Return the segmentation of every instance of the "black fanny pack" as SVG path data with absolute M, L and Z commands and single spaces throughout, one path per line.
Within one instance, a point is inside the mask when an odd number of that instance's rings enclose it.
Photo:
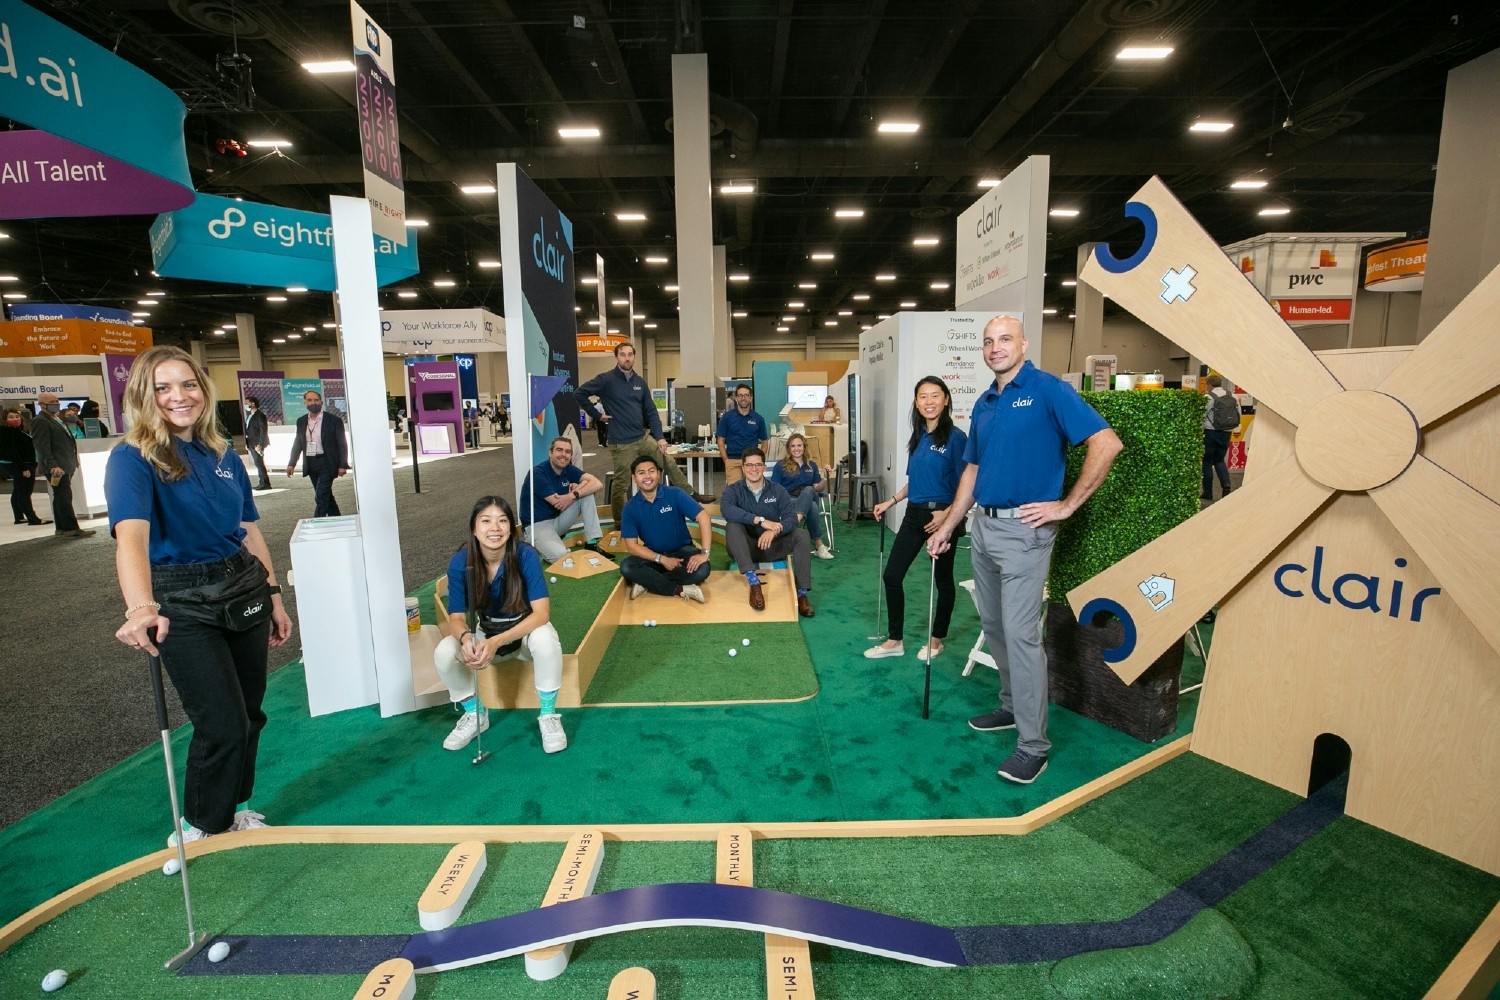
M 478 628 L 487 637 L 494 637 L 514 627 L 531 614 L 532 610 L 529 602 L 522 611 L 496 614 L 486 610 L 478 614 Z M 497 655 L 508 655 L 515 652 L 522 645 L 523 639 L 518 639 L 502 644 L 497 651 Z
M 242 549 L 238 554 L 218 562 L 195 567 L 210 581 L 172 590 L 170 580 L 189 568 L 177 566 L 162 567 L 165 587 L 153 580 L 153 589 L 162 605 L 161 613 L 169 619 L 179 618 L 234 631 L 246 631 L 268 620 L 273 606 L 265 565 Z

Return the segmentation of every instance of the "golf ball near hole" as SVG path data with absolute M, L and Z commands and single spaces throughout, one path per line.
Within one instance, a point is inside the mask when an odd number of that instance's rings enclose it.
M 743 638 L 741 644 L 744 647 L 748 647 L 750 644 L 750 638 Z
M 167 860 L 162 867 L 162 873 L 167 876 L 177 875 L 181 869 L 181 865 L 180 860 L 174 857 Z
M 728 651 L 728 655 L 731 657 L 737 656 L 738 650 L 734 648 L 730 648 Z
M 229 956 L 231 949 L 229 943 L 222 941 L 218 941 L 211 946 L 208 951 L 208 958 L 210 962 L 216 964 L 221 962 Z
M 68 975 L 66 971 L 59 969 L 50 972 L 42 979 L 41 984 L 42 991 L 50 993 L 54 992 L 62 988 L 68 982 Z
M 554 583 L 558 582 L 558 578 L 555 576 L 551 576 L 550 579 L 550 583 Z

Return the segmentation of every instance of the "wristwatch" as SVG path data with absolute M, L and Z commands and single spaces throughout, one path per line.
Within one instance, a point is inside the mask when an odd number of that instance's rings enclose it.
M 765 519 L 761 516 L 757 516 L 754 518 L 753 525 L 756 526 L 760 526 Z
M 271 595 L 279 595 L 282 593 L 282 589 L 280 585 L 272 585 L 268 588 Z

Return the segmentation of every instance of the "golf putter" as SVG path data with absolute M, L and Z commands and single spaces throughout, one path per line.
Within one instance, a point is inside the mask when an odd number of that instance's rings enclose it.
M 188 936 L 188 946 L 165 963 L 164 970 L 176 971 L 201 950 L 212 936 L 206 932 L 198 935 L 195 930 L 189 883 L 188 868 L 182 836 L 182 818 L 175 779 L 175 770 L 170 741 L 170 734 L 159 655 L 149 655 L 151 678 L 156 711 L 162 742 L 175 838 L 175 843 L 182 884 Z
M 930 557 L 929 604 L 929 610 L 925 643 L 926 657 L 924 665 L 924 679 L 922 709 L 921 717 L 925 720 L 929 717 L 929 707 L 932 655 L 932 639 L 934 612 L 936 557 Z
M 478 689 L 478 680 L 476 671 L 474 696 L 475 702 L 475 722 L 476 754 L 470 764 L 479 766 L 492 755 L 482 749 L 482 718 L 481 711 L 484 707 Z
M 877 606 L 875 614 L 874 634 L 866 638 L 872 641 L 883 641 L 887 638 L 886 634 L 880 631 L 880 616 L 883 603 L 883 578 L 885 547 L 886 541 L 882 517 L 876 517 L 878 531 L 880 532 L 879 561 L 879 570 L 876 577 L 877 591 Z

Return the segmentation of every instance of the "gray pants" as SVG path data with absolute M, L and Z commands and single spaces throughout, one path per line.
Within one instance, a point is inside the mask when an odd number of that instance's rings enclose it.
M 614 477 L 610 494 L 611 506 L 616 527 L 621 524 L 623 507 L 631 496 L 632 480 L 630 465 L 638 455 L 652 456 L 663 469 L 666 482 L 692 494 L 693 488 L 675 461 L 663 455 L 658 449 L 655 441 L 648 434 L 632 442 L 617 444 L 612 440 L 607 446 L 614 466 Z
M 766 550 L 758 549 L 756 542 L 762 533 L 760 529 L 735 522 L 727 522 L 725 531 L 726 547 L 742 574 L 754 569 L 759 561 L 770 562 L 790 556 L 796 588 L 799 593 L 810 589 L 811 548 L 807 532 L 800 527 L 778 536 Z
M 1015 715 L 1019 749 L 1031 755 L 1046 757 L 1051 745 L 1046 736 L 1049 694 L 1047 663 L 1043 642 L 1043 596 L 1056 529 L 1055 523 L 1034 529 L 1015 519 L 990 518 L 981 512 L 972 521 L 972 568 L 981 626 L 998 669 L 1001 706 Z
M 602 535 L 594 494 L 577 499 L 560 512 L 543 502 L 537 512 L 555 511 L 555 516 L 549 520 L 539 521 L 529 526 L 526 531 L 526 540 L 532 544 L 546 561 L 553 562 L 564 557 L 568 550 L 563 538 L 580 519 L 584 525 L 585 541 L 597 541 Z

